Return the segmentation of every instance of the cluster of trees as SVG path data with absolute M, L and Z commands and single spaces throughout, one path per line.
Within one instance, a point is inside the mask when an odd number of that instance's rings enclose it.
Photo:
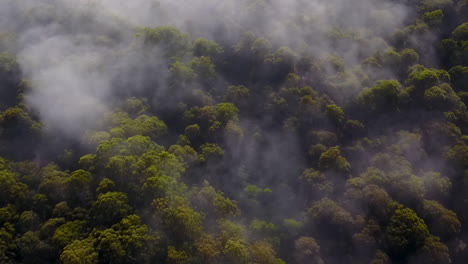
M 96 19 L 82 9 L 67 17 L 53 11 L 55 5 L 39 5 L 23 14 L 21 26 L 52 25 L 71 34 L 77 33 L 76 42 L 84 39 L 115 51 L 115 60 L 127 62 L 97 67 L 111 67 L 119 73 L 113 76 L 110 110 L 96 118 L 96 124 L 74 139 L 55 133 L 28 102 L 38 85 L 22 71 L 17 45 L 20 41 L 14 32 L 0 32 L 0 231 L 0 263 L 54 263 L 77 264 L 110 263 L 233 263 L 277 264 L 284 263 L 365 263 L 376 264 L 399 263 L 464 263 L 468 257 L 468 109 L 468 2 L 464 0 L 403 1 L 415 14 L 405 25 L 383 36 L 372 33 L 372 29 L 335 26 L 324 33 L 328 42 L 337 47 L 334 52 L 318 51 L 304 44 L 288 47 L 280 45 L 270 36 L 244 31 L 233 44 L 222 34 L 213 36 L 213 40 L 188 34 L 173 26 L 134 27 L 114 16 Z M 367 47 L 348 60 L 340 47 L 356 44 Z M 298 18 L 287 23 L 306 32 L 308 25 Z M 431 41 L 422 46 L 419 40 Z

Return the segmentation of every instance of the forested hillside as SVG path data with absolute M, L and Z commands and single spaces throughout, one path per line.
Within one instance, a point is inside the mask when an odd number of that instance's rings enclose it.
M 124 264 L 129 263 L 205 264 L 379 264 L 402 263 L 429 264 L 468 263 L 468 21 L 468 0 L 112 0 L 0 0 L 0 263 Z

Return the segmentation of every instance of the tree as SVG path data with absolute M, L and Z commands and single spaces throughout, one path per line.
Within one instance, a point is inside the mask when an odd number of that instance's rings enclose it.
M 157 139 L 166 134 L 167 132 L 167 125 L 157 117 L 155 116 L 150 117 L 146 115 L 141 115 L 134 119 L 126 117 L 118 121 L 118 126 L 110 130 L 111 135 L 126 138 L 136 136 L 138 135 L 143 136 L 147 136 L 153 139 Z
M 306 213 L 306 217 L 311 225 L 317 230 L 324 230 L 331 229 L 337 232 L 343 232 L 350 229 L 354 225 L 354 220 L 351 214 L 349 213 L 334 201 L 327 198 L 324 198 L 312 204 L 312 206 L 308 209 Z
M 381 59 L 382 63 L 388 67 L 389 67 L 392 69 L 396 68 L 397 67 L 401 64 L 401 55 L 393 49 L 388 49 L 382 54 Z
M 447 176 L 441 175 L 441 173 L 435 172 L 427 172 L 423 177 L 425 193 L 425 197 L 431 199 L 439 199 L 449 197 L 451 188 L 452 188 L 452 184 L 450 180 Z
M 220 244 L 213 236 L 209 235 L 204 235 L 196 241 L 195 242 L 194 244 L 202 262 L 203 264 L 217 263 L 218 258 L 221 252 L 220 251 Z
M 66 246 L 60 256 L 60 261 L 64 264 L 98 264 L 98 253 L 95 248 L 94 243 L 94 239 L 90 238 L 79 240 L 75 240 L 71 243 Z
M 446 9 L 454 3 L 450 0 L 425 0 L 420 2 L 419 8 L 423 13 L 432 11 L 440 9 Z
M 209 57 L 205 57 L 201 56 L 203 57 L 197 57 L 191 60 L 188 64 L 195 74 L 198 81 L 205 85 L 209 85 L 214 83 L 213 82 L 216 80 L 217 76 L 215 69 L 215 65 L 214 65 Z
M 443 11 L 439 9 L 431 12 L 428 12 L 423 15 L 423 21 L 430 26 L 438 26 L 442 24 L 444 17 Z
M 3 145 L 0 149 L 2 154 L 12 158 L 21 160 L 28 159 L 33 159 L 27 154 L 32 153 L 38 142 L 41 137 L 42 124 L 34 120 L 26 110 L 17 106 L 6 109 L 0 116 L 0 140 Z M 23 149 L 22 153 L 15 152 L 17 148 Z
M 78 170 L 73 172 L 67 180 L 69 200 L 71 204 L 86 205 L 93 199 L 93 194 L 91 188 L 91 182 L 92 178 L 90 173 L 84 170 Z
M 142 224 L 139 216 L 135 215 L 129 215 L 108 229 L 102 230 L 95 230 L 93 234 L 95 246 L 99 257 L 99 262 L 110 263 L 156 263 L 163 260 L 165 256 L 164 252 L 162 248 L 163 243 L 158 234 L 150 231 L 146 225 Z
M 413 253 L 421 247 L 423 246 L 425 241 L 430 235 L 428 228 L 424 221 L 416 215 L 414 211 L 408 208 L 404 208 L 395 210 L 394 215 L 390 218 L 390 222 L 385 231 L 386 233 L 386 240 L 388 247 L 388 249 L 392 257 L 399 259 L 406 256 L 411 253 Z
M 177 242 L 191 240 L 195 239 L 201 232 L 203 228 L 202 225 L 203 215 L 190 207 L 185 199 L 179 196 L 173 196 L 171 197 L 155 199 L 152 204 L 156 215 L 160 217 L 163 226 L 168 232 L 172 234 L 172 238 Z
M 455 237 L 460 233 L 461 228 L 461 224 L 455 212 L 445 208 L 445 207 L 436 201 L 424 200 L 422 212 L 421 216 L 427 224 L 431 233 L 444 239 L 445 240 Z
M 170 84 L 175 87 L 184 87 L 188 85 L 193 82 L 196 78 L 197 76 L 195 72 L 190 66 L 183 63 L 179 61 L 175 61 L 171 66 L 170 69 L 171 75 L 170 80 Z
M 388 181 L 389 183 L 386 187 L 390 195 L 396 200 L 404 204 L 409 205 L 415 205 L 422 201 L 425 192 L 424 188 L 424 184 L 423 180 L 419 177 L 411 173 L 407 172 L 395 172 L 388 175 Z
M 151 28 L 147 27 L 138 29 L 136 36 L 142 40 L 144 45 L 148 47 L 154 46 L 158 46 L 165 52 L 165 56 L 169 58 L 173 56 L 177 56 L 181 57 L 186 52 L 190 46 L 190 43 L 188 35 L 181 32 L 175 27 L 171 26 L 160 26 Z
M 415 50 L 411 49 L 405 49 L 401 51 L 400 50 L 401 61 L 404 68 L 404 70 L 406 70 L 418 62 L 420 57 L 418 53 Z
M 225 152 L 224 151 L 221 147 L 213 143 L 205 143 L 200 147 L 201 149 L 200 160 L 206 162 L 214 162 L 222 160 L 222 156 L 223 157 Z
M 123 109 L 124 111 L 134 118 L 141 115 L 145 114 L 149 109 L 150 107 L 148 104 L 148 100 L 147 98 L 143 98 L 139 99 L 134 97 L 133 98 L 129 98 L 124 102 Z
M 183 146 L 177 145 L 172 145 L 168 150 L 168 152 L 176 156 L 185 167 L 188 168 L 194 166 L 199 158 L 197 153 L 191 146 L 187 145 Z
M 40 228 L 39 232 L 39 236 L 43 239 L 45 239 L 50 240 L 55 232 L 57 228 L 66 223 L 66 219 L 62 217 L 58 217 L 60 218 L 51 218 L 46 221 Z
M 118 155 L 111 157 L 105 167 L 110 179 L 114 181 L 119 187 L 127 191 L 134 189 L 136 184 L 140 181 L 141 174 L 138 173 L 137 167 L 138 157 L 134 156 L 127 156 Z
M 166 151 L 161 151 L 151 150 L 142 155 L 140 159 L 139 166 L 143 166 L 146 176 L 152 176 L 157 174 L 161 174 L 166 175 L 175 179 L 179 179 L 185 171 L 184 165 L 179 160 L 176 156 Z
M 71 221 L 64 224 L 58 227 L 55 231 L 52 238 L 53 241 L 56 246 L 61 249 L 68 245 L 74 241 L 76 240 L 83 239 L 84 237 L 84 228 L 86 223 L 85 221 L 75 220 L 76 221 Z
M 341 156 L 340 148 L 337 146 L 330 148 L 326 151 L 320 155 L 319 162 L 319 167 L 321 171 L 330 171 L 328 170 L 339 172 L 344 174 L 349 173 L 350 168 L 351 168 L 349 163 L 348 162 L 345 158 Z
M 467 22 L 458 26 L 452 33 L 453 37 L 458 40 L 461 41 L 467 41 L 468 39 L 468 22 Z
M 463 90 L 463 86 L 468 80 L 468 66 L 464 66 L 458 65 L 459 66 L 452 67 L 449 71 L 450 76 L 451 78 L 451 82 L 455 89 L 455 90 L 460 91 L 458 90 Z M 466 104 L 468 101 L 464 100 L 462 101 Z M 459 96 L 463 98 L 463 97 L 459 95 Z
M 345 114 L 343 110 L 338 106 L 335 104 L 331 104 L 333 105 L 327 105 L 325 109 L 325 114 L 330 120 L 334 125 L 338 127 L 341 126 L 345 119 Z
M 330 147 L 334 146 L 338 144 L 338 139 L 336 133 L 331 132 L 322 130 L 313 130 L 309 132 L 309 138 L 312 144 L 321 144 L 325 146 Z
M 372 259 L 370 263 L 373 264 L 391 264 L 390 260 L 388 256 L 388 255 L 383 252 L 379 250 L 379 251 L 376 252 L 373 259 Z
M 447 152 L 447 155 L 450 161 L 452 161 L 454 165 L 456 165 L 462 168 L 468 168 L 468 147 L 464 141 L 459 141 L 456 145 L 452 146 Z
M 203 56 L 209 57 L 213 60 L 214 60 L 218 59 L 219 55 L 223 53 L 223 50 L 221 46 L 217 43 L 211 40 L 206 39 L 202 38 L 197 38 L 194 42 L 193 46 L 193 50 L 194 56 L 200 57 Z
M 226 94 L 224 98 L 227 101 L 233 103 L 238 107 L 242 108 L 246 106 L 248 104 L 248 100 L 250 96 L 250 90 L 246 87 L 242 85 L 238 85 L 240 86 L 229 86 L 227 90 Z
M 449 252 L 449 250 L 446 245 L 443 244 L 437 236 L 431 236 L 426 239 L 424 244 L 422 248 L 418 252 L 415 257 L 410 258 L 410 261 L 418 263 L 439 264 L 447 264 L 452 263 Z
M 19 254 L 18 258 L 21 263 L 31 264 L 38 263 L 42 264 L 54 262 L 56 259 L 56 253 L 51 246 L 44 241 L 41 240 L 36 232 L 28 231 L 21 236 L 17 238 L 14 242 L 19 250 Z M 5 263 L 12 263 L 7 260 Z
M 39 192 L 46 195 L 47 199 L 54 204 L 64 201 L 66 198 L 67 185 L 66 183 L 69 176 L 66 172 L 60 170 L 56 164 L 49 164 L 49 165 L 41 169 L 40 178 L 41 178 L 40 183 L 38 187 Z
M 361 137 L 365 135 L 366 131 L 366 127 L 360 121 L 356 120 L 347 120 L 343 128 L 345 136 L 351 139 L 356 139 Z
M 241 225 L 231 221 L 223 219 L 222 219 L 217 222 L 218 223 L 219 235 L 219 239 L 222 245 L 224 246 L 230 238 L 231 239 L 237 239 L 242 240 L 246 230 L 245 230 L 244 226 Z
M 0 206 L 4 206 L 10 203 L 19 202 L 26 198 L 26 193 L 28 189 L 27 185 L 17 181 L 15 175 L 12 173 L 4 170 L 0 172 L 0 187 L 2 191 L 0 194 Z
M 232 264 L 237 263 L 241 264 L 248 263 L 249 257 L 249 253 L 247 245 L 243 240 L 234 238 L 231 238 L 226 242 L 222 251 L 225 262 L 223 263 L 227 263 Z
M 200 140 L 201 136 L 201 132 L 200 127 L 198 124 L 192 124 L 194 125 L 190 125 L 185 128 L 185 135 L 192 144 L 197 145 Z
M 17 221 L 17 231 L 20 232 L 35 231 L 39 228 L 40 222 L 39 216 L 32 211 L 25 211 L 20 214 L 20 215 Z
M 105 178 L 103 179 L 102 179 L 98 186 L 97 190 L 96 188 L 96 193 L 99 194 L 103 194 L 109 192 L 115 191 L 115 183 L 111 180 L 109 178 Z
M 358 186 L 357 182 L 357 178 L 348 180 L 348 188 L 345 194 L 345 196 L 351 200 L 347 201 L 351 204 L 356 204 L 359 211 L 357 212 L 362 212 L 366 215 L 375 217 L 377 219 L 387 219 L 391 216 L 392 212 L 391 202 L 391 198 L 384 189 L 374 184 L 370 183 L 365 184 L 362 186 Z
M 459 105 L 460 99 L 450 86 L 444 82 L 443 84 L 427 89 L 424 93 L 424 99 L 423 97 L 424 102 L 429 109 L 431 109 L 443 111 L 452 110 Z
M 276 225 L 270 222 L 269 222 L 262 220 L 255 219 L 250 222 L 250 230 L 252 230 L 253 236 L 258 238 L 259 239 L 263 239 L 266 241 L 273 243 L 277 243 L 278 239 L 277 234 L 278 234 Z
M 367 88 L 362 91 L 358 96 L 358 100 L 364 109 L 371 113 L 380 114 L 378 113 L 386 112 L 397 111 L 405 95 L 403 91 L 399 82 L 395 80 L 382 80 L 377 82 L 372 88 Z
M 315 239 L 311 237 L 299 237 L 294 243 L 295 247 L 294 256 L 296 262 L 294 263 L 303 264 L 309 263 L 312 264 L 322 264 L 324 263 L 320 255 L 320 247 Z
M 178 182 L 179 177 L 180 179 L 180 174 L 177 174 L 177 171 L 174 172 L 162 170 L 156 166 L 152 165 L 145 170 L 146 179 L 143 180 L 144 183 L 142 188 L 144 196 L 150 200 L 147 201 L 151 201 L 158 197 L 163 197 L 169 194 L 178 194 L 183 193 L 187 190 L 185 184 Z M 169 169 L 171 168 L 169 165 Z
M 9 107 L 13 107 L 17 101 L 17 97 L 18 89 L 20 85 L 21 72 L 21 68 L 15 56 L 11 54 L 7 53 L 0 53 L 0 86 L 4 88 L 0 92 L 0 110 L 4 110 Z
M 188 264 L 190 259 L 190 257 L 186 251 L 181 250 L 177 250 L 175 247 L 171 246 L 168 249 L 167 259 L 168 263 L 173 264 Z
M 259 264 L 276 264 L 285 263 L 276 257 L 275 251 L 272 245 L 266 242 L 256 242 L 249 248 L 250 254 L 250 259 L 252 263 Z
M 334 189 L 334 185 L 333 182 L 327 179 L 326 175 L 320 172 L 313 169 L 305 169 L 300 178 L 301 181 L 306 184 L 307 188 L 304 191 L 308 197 L 319 198 L 325 197 L 331 195 Z
M 413 65 L 409 70 L 409 74 L 405 84 L 415 86 L 411 92 L 415 96 L 419 96 L 427 89 L 445 82 L 449 82 L 450 76 L 447 71 L 430 68 L 427 68 L 421 65 Z
M 97 223 L 105 226 L 116 223 L 126 216 L 130 213 L 131 208 L 128 204 L 128 199 L 126 193 L 116 192 L 108 192 L 100 194 L 95 202 L 94 202 L 90 212 L 94 220 Z
M 269 78 L 271 82 L 280 81 L 286 77 L 288 73 L 293 72 L 294 63 L 297 59 L 297 55 L 294 51 L 287 47 L 280 47 L 276 52 L 268 54 L 265 58 L 264 63 L 266 64 L 269 74 Z

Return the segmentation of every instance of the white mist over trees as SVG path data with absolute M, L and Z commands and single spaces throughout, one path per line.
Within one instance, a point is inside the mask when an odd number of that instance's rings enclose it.
M 467 24 L 468 2 L 464 0 L 287 0 L 194 0 L 190 1 L 114 0 L 0 0 L 0 189 L 0 263 L 265 263 L 465 263 L 468 239 L 466 204 L 467 132 L 468 29 Z

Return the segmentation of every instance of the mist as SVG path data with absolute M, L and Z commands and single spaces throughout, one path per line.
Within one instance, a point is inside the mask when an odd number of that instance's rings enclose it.
M 0 206 L 13 206 L 18 213 L 14 242 L 22 246 L 33 233 L 46 249 L 48 262 L 73 263 L 76 248 L 87 248 L 90 263 L 255 263 L 460 263 L 468 254 L 464 248 L 467 238 L 464 188 L 466 133 L 468 126 L 467 97 L 462 80 L 467 73 L 463 34 L 452 33 L 463 21 L 463 1 L 446 2 L 383 0 L 224 0 L 193 0 L 189 1 L 157 0 L 0 0 L 0 84 L 7 102 L 1 105 L 0 137 L 3 168 L 25 194 L 2 200 Z M 121 243 L 122 253 L 106 247 L 106 234 L 132 228 L 138 225 L 138 245 Z M 33 258 L 20 247 L 8 250 L 14 263 L 25 263 Z M 67 239 L 56 235 L 73 224 L 77 226 Z M 28 214 L 35 214 L 37 226 L 26 228 Z
M 141 72 L 115 72 L 115 64 L 125 64 L 128 69 L 140 67 L 142 63 L 158 63 L 158 68 L 168 69 L 171 62 L 158 62 L 157 55 L 152 61 L 132 60 L 130 56 L 117 57 L 120 50 L 131 44 L 136 28 L 164 25 L 176 26 L 183 32 L 189 32 L 191 38 L 203 37 L 220 42 L 228 49 L 235 45 L 244 32 L 249 31 L 260 37 L 268 38 L 274 47 L 287 46 L 320 58 L 332 54 L 341 54 L 347 66 L 352 67 L 382 47 L 368 48 L 357 42 L 332 42 L 327 36 L 332 29 L 351 30 L 367 29 L 363 33 L 378 38 L 402 26 L 411 12 L 410 8 L 393 1 L 321 1 L 216 1 L 200 0 L 187 2 L 183 1 L 158 1 L 140 0 L 134 1 L 45 1 L 39 3 L 32 1 L 4 1 L 2 30 L 7 32 L 11 29 L 16 32 L 18 55 L 24 77 L 34 82 L 34 88 L 26 96 L 27 103 L 39 111 L 42 119 L 50 129 L 78 137 L 86 127 L 91 127 L 98 117 L 111 107 L 116 87 L 113 83 L 116 77 L 122 80 L 131 79 L 133 83 L 127 90 L 138 89 L 144 78 L 163 79 L 167 76 L 145 76 L 135 80 L 134 75 L 141 76 Z M 108 47 L 105 38 L 119 30 L 119 45 Z M 164 81 L 154 89 L 167 90 Z M 60 23 L 46 21 L 58 16 Z M 300 26 L 288 25 L 298 21 Z

